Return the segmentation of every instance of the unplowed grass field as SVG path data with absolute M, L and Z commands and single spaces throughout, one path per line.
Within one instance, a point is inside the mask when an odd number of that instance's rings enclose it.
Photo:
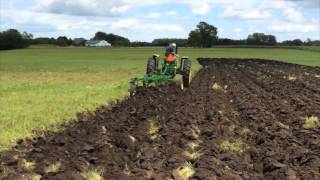
M 151 55 L 155 53 L 162 55 L 164 52 L 164 48 L 61 48 L 45 47 L 41 48 L 40 47 L 27 49 L 7 51 L 0 51 L 0 150 L 10 147 L 15 144 L 15 141 L 20 138 L 29 137 L 33 135 L 33 130 L 61 130 L 55 125 L 74 120 L 76 112 L 93 111 L 98 105 L 105 105 L 116 99 L 126 97 L 129 78 L 139 75 L 143 75 L 145 71 L 146 59 Z M 289 49 L 277 49 L 263 48 L 264 49 L 236 48 L 198 49 L 186 48 L 180 48 L 180 54 L 189 56 L 193 61 L 193 70 L 197 71 L 201 66 L 194 60 L 198 57 L 223 57 L 256 58 L 272 59 L 313 66 L 320 66 L 320 53 L 308 51 Z
M 121 102 L 108 106 L 101 106 L 95 112 L 78 114 L 78 122 L 64 126 L 64 130 L 56 133 L 47 132 L 36 138 L 18 141 L 16 146 L 11 150 L 0 154 L 1 167 L 0 172 L 11 179 L 28 178 L 59 179 L 85 179 L 92 176 L 98 179 L 173 179 L 177 180 L 188 179 L 320 179 L 320 157 L 320 68 L 307 66 L 295 65 L 273 61 L 250 59 L 204 59 L 199 60 L 203 67 L 194 77 L 189 89 L 183 90 L 177 84 L 156 88 L 152 87 L 138 89 L 135 95 L 126 98 Z

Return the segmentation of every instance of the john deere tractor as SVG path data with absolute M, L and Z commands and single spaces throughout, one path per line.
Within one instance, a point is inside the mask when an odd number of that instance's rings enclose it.
M 160 86 L 158 85 L 166 84 L 173 81 L 178 73 L 182 76 L 181 85 L 182 89 L 188 87 L 191 79 L 191 60 L 187 56 L 179 57 L 178 53 L 178 49 L 176 46 L 174 52 L 166 52 L 166 55 L 162 62 L 159 55 L 155 54 L 148 59 L 147 64 L 146 72 L 145 76 L 132 78 L 130 81 L 130 92 L 134 92 L 136 88 L 142 86 L 147 87 L 151 85 Z

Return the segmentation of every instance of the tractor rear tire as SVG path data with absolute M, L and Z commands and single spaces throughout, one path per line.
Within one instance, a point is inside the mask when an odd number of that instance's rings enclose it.
M 185 88 L 189 87 L 189 86 L 191 79 L 191 60 L 189 59 L 185 59 L 183 63 L 182 78 L 182 82 L 183 88 Z
M 156 59 L 155 61 L 154 57 L 150 57 L 148 60 L 147 65 L 146 74 L 149 75 L 153 74 L 156 70 Z

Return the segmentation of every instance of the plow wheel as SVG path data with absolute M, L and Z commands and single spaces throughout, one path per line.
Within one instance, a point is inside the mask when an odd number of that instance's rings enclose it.
M 152 57 L 151 56 L 148 60 L 147 65 L 146 74 L 149 75 L 153 74 L 156 70 L 156 60 Z
M 155 72 L 156 72 L 157 67 L 157 63 L 155 58 L 154 57 L 150 57 L 147 62 L 146 75 L 151 75 Z M 145 87 L 147 86 L 147 82 L 143 81 L 143 86 Z
M 183 63 L 183 68 L 182 73 L 183 71 L 182 80 L 182 85 L 181 83 L 182 89 L 185 88 L 189 87 L 189 86 L 191 79 L 191 60 L 187 59 L 185 59 Z

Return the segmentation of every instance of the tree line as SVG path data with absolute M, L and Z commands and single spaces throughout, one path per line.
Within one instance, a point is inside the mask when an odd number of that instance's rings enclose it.
M 0 33 L 0 50 L 11 49 L 15 49 L 28 47 L 30 45 L 30 41 L 33 39 L 33 35 L 26 32 L 21 33 L 17 30 L 13 29 L 9 29 L 9 30 L 1 32 Z
M 236 46 L 240 45 L 259 46 L 273 46 L 277 45 L 288 46 L 320 46 L 320 40 L 315 40 L 307 39 L 307 41 L 303 41 L 300 39 L 289 40 L 281 42 L 277 42 L 276 36 L 262 33 L 255 33 L 248 35 L 247 39 L 237 40 L 226 38 L 218 38 L 218 28 L 205 22 L 200 22 L 193 31 L 190 31 L 187 39 L 165 38 L 155 39 L 151 42 L 144 42 L 136 41 L 132 42 L 127 38 L 117 35 L 110 33 L 101 32 L 101 31 L 95 33 L 95 35 L 89 40 L 104 40 L 108 42 L 115 47 L 127 47 L 129 46 L 134 47 L 157 46 L 165 46 L 174 41 L 178 46 L 183 47 L 196 47 L 207 48 L 215 46 L 228 46 L 232 45 Z M 45 44 L 61 46 L 84 46 L 87 40 L 84 38 L 76 38 L 72 39 L 65 36 L 59 36 L 58 38 L 54 38 L 44 37 L 34 38 L 32 34 L 25 32 L 21 33 L 17 30 L 13 29 L 10 29 L 6 31 L 0 32 L 0 50 L 23 48 L 27 47 L 30 45 Z

